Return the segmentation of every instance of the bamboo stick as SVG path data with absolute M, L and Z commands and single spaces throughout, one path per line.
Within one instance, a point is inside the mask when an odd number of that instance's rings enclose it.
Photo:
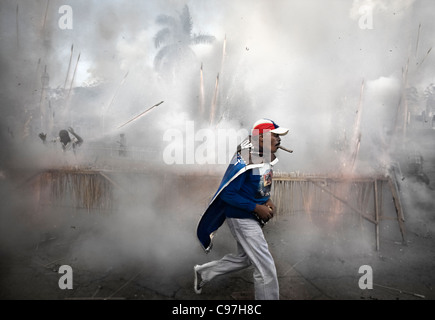
M 326 184 L 326 180 L 327 181 L 338 183 L 342 182 L 343 183 L 351 181 L 357 183 L 369 182 L 373 182 L 375 179 L 378 180 L 388 181 L 387 177 L 382 176 L 364 177 L 365 176 L 351 178 L 345 177 L 311 176 L 298 176 L 294 177 L 278 176 L 274 176 L 274 181 L 296 181 L 294 182 L 314 181 L 321 182 Z
M 350 146 L 354 148 L 351 153 L 350 166 L 350 174 L 353 174 L 354 170 L 355 163 L 358 156 L 360 146 L 361 138 L 361 126 L 362 116 L 363 102 L 362 104 L 364 88 L 365 82 L 363 78 L 360 91 L 359 103 L 358 105 L 357 118 L 354 127 L 353 139 L 353 143 L 356 145 Z
M 416 44 L 415 53 L 415 57 L 417 57 L 418 48 L 419 44 L 420 35 L 421 27 L 421 23 L 419 23 L 418 31 L 417 36 Z
M 373 283 L 373 285 L 379 287 L 391 290 L 398 291 L 400 293 L 401 293 L 412 295 L 423 299 L 427 298 L 423 295 L 419 294 L 394 288 L 377 284 Z
M 380 210 L 379 206 L 378 195 L 379 193 L 377 180 L 375 180 L 374 183 L 374 199 L 375 219 L 376 223 L 375 226 L 376 246 L 376 250 L 379 251 L 380 244 L 379 237 L 379 210 Z
M 77 69 L 79 62 L 81 54 L 82 53 L 79 53 L 76 64 L 73 74 L 72 79 L 70 85 L 69 91 L 68 93 L 67 100 L 69 99 L 70 93 L 71 93 L 75 78 Z
M 134 121 L 143 116 L 147 113 L 149 112 L 154 108 L 162 104 L 165 101 L 162 101 L 149 108 L 143 112 L 136 116 L 131 119 L 125 123 L 119 126 L 118 128 L 120 128 L 124 126 L 133 121 Z
M 44 30 L 46 25 L 47 15 L 48 15 L 48 11 L 50 0 L 47 0 L 46 9 L 45 8 L 45 13 L 43 21 L 42 30 Z
M 66 77 L 64 84 L 64 89 L 66 88 L 67 80 L 68 80 L 71 66 L 73 54 L 73 45 L 74 47 L 73 43 L 71 47 L 71 51 L 68 67 Z
M 420 63 L 419 63 L 417 68 L 421 68 L 420 67 L 426 59 L 431 51 L 432 50 L 432 46 L 427 52 L 426 54 Z
M 321 186 L 316 182 L 315 181 L 311 181 L 313 184 L 324 191 L 329 194 L 336 199 L 345 204 L 353 211 L 359 214 L 365 219 L 375 224 L 376 224 L 376 221 L 373 219 L 364 215 L 361 211 L 355 208 L 347 201 L 337 196 L 333 193 L 327 189 Z
M 403 244 L 407 244 L 405 232 L 404 219 L 401 202 L 400 199 L 396 182 L 394 181 L 390 178 L 389 183 L 393 197 L 393 201 L 396 209 L 397 219 L 401 233 L 403 242 Z

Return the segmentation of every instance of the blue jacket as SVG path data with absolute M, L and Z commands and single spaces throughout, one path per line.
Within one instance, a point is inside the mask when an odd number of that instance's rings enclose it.
M 275 159 L 272 163 L 254 163 L 255 159 L 251 156 L 252 148 L 252 144 L 245 141 L 241 145 L 236 153 L 233 157 L 225 173 L 217 191 L 214 195 L 207 208 L 201 217 L 197 227 L 197 236 L 202 246 L 206 253 L 210 252 L 212 245 L 212 240 L 216 232 L 223 223 L 227 217 L 236 218 L 250 218 L 258 220 L 253 212 L 255 208 L 256 204 L 263 204 L 270 198 L 270 192 L 272 173 L 268 168 L 279 160 Z M 262 176 L 267 183 L 260 182 Z

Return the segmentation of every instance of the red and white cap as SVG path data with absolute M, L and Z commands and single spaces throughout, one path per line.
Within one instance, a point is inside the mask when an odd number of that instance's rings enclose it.
M 273 121 L 272 120 L 263 118 L 255 122 L 252 128 L 251 135 L 256 136 L 262 134 L 266 132 L 271 132 L 280 135 L 285 135 L 288 133 L 289 129 L 281 127 L 280 127 Z

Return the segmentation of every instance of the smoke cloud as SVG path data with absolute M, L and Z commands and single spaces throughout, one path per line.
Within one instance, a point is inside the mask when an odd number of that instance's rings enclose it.
M 280 153 L 279 171 L 324 174 L 341 173 L 355 145 L 355 125 L 359 116 L 361 120 L 359 130 L 360 144 L 354 173 L 385 174 L 391 162 L 408 163 L 407 154 L 393 152 L 409 142 L 402 140 L 405 122 L 410 128 L 425 124 L 413 120 L 427 110 L 425 90 L 435 81 L 433 71 L 435 63 L 432 51 L 435 24 L 432 13 L 435 8 L 433 1 L 386 0 L 274 1 L 260 0 L 160 1 L 38 0 L 34 1 L 6 0 L 0 3 L 0 77 L 1 125 L 0 140 L 3 148 L 0 159 L 2 201 L 9 199 L 8 208 L 2 214 L 2 223 L 12 219 L 17 227 L 2 231 L 1 241 L 3 249 L 10 252 L 23 230 L 35 227 L 28 221 L 24 224 L 13 212 L 32 215 L 34 203 L 30 189 L 21 189 L 32 175 L 54 168 L 105 170 L 130 174 L 113 174 L 115 207 L 111 218 L 97 218 L 89 227 L 89 219 L 69 221 L 68 226 L 82 227 L 90 231 L 69 249 L 93 267 L 104 268 L 130 259 L 168 265 L 175 259 L 188 263 L 198 255 L 194 231 L 196 222 L 216 188 L 218 181 L 210 180 L 188 185 L 180 177 L 187 173 L 205 177 L 223 174 L 226 164 L 166 165 L 162 156 L 169 143 L 162 138 L 169 129 L 181 131 L 180 150 L 186 152 L 189 143 L 195 148 L 208 141 L 187 141 L 186 123 L 193 122 L 196 130 L 207 129 L 215 132 L 216 158 L 221 151 L 230 156 L 236 150 L 218 139 L 218 129 L 247 130 L 259 118 L 270 118 L 291 132 L 281 140 L 283 145 L 294 150 L 293 154 Z M 189 51 L 176 42 L 176 50 L 187 52 L 181 59 L 165 59 L 163 72 L 156 69 L 155 60 L 163 46 L 156 48 L 155 37 L 166 25 L 158 23 L 157 18 L 162 15 L 179 18 L 187 4 L 191 17 L 192 35 L 212 35 L 215 41 L 189 45 Z M 43 144 L 37 134 L 47 133 L 47 141 L 56 138 L 59 130 L 71 127 L 85 140 L 75 154 L 62 154 L 59 144 Z M 68 17 L 59 8 L 66 5 L 71 9 L 72 29 L 62 28 L 59 21 Z M 127 139 L 127 158 L 120 157 L 118 151 L 121 132 Z M 162 100 L 161 105 L 127 125 L 121 126 Z M 19 246 L 32 246 L 40 230 L 36 229 L 33 236 Z M 413 87 L 418 94 L 414 105 L 406 91 Z M 47 209 L 44 213 L 51 225 L 56 214 Z M 65 209 L 64 218 L 71 215 L 78 219 L 76 213 Z M 406 122 L 405 100 L 411 120 Z M 16 193 L 20 190 L 27 190 L 17 200 Z M 424 137 L 414 136 L 412 141 L 421 141 Z

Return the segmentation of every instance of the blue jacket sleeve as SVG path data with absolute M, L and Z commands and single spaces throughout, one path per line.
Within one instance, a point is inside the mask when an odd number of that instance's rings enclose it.
M 254 212 L 256 205 L 256 203 L 240 195 L 239 192 L 242 186 L 245 181 L 247 172 L 245 172 L 238 177 L 229 184 L 220 194 L 220 198 L 226 203 L 230 205 L 249 212 Z

